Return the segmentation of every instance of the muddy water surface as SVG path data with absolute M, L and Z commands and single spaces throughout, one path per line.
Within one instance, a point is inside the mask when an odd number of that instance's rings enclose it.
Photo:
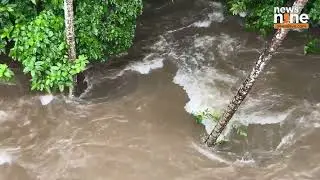
M 289 38 L 275 57 L 234 119 L 242 124 L 248 125 L 248 138 L 235 136 L 230 127 L 224 134 L 224 138 L 233 137 L 231 141 L 213 152 L 201 146 L 200 137 L 213 126 L 211 122 L 204 122 L 204 126 L 195 123 L 190 113 L 194 113 L 208 109 L 220 110 L 225 107 L 237 87 L 251 68 L 261 49 L 264 41 L 256 35 L 244 31 L 239 20 L 225 16 L 223 7 L 219 2 L 191 1 L 160 2 L 147 4 L 147 9 L 139 22 L 135 44 L 127 56 L 118 59 L 130 62 L 106 68 L 102 66 L 92 68 L 87 75 L 89 87 L 80 99 L 72 100 L 62 96 L 55 96 L 53 102 L 46 106 L 41 105 L 38 95 L 31 94 L 22 89 L 24 81 L 18 81 L 16 85 L 1 85 L 0 134 L 0 180 L 97 180 L 101 179 L 120 180 L 134 179 L 149 180 L 173 179 L 177 180 L 236 179 L 251 180 L 262 179 L 269 180 L 320 179 L 320 145 L 317 141 L 320 137 L 320 94 L 320 58 L 316 56 L 303 56 L 301 44 L 304 40 L 296 33 L 291 33 Z

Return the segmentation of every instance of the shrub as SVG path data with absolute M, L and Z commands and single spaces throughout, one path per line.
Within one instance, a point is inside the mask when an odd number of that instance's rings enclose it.
M 62 91 L 67 87 L 72 85 L 73 76 L 83 71 L 89 61 L 104 61 L 109 57 L 120 53 L 127 50 L 132 44 L 134 36 L 136 19 L 142 12 L 142 0 L 133 0 L 129 1 L 117 0 L 81 0 L 75 1 L 75 17 L 76 45 L 78 57 L 75 61 L 70 62 L 67 57 L 67 47 L 64 32 L 64 21 L 63 0 L 2 0 L 0 3 L 0 54 L 5 53 L 22 64 L 24 73 L 30 74 L 31 78 L 31 88 L 34 90 L 44 91 L 45 90 L 49 92 L 58 90 Z M 5 51 L 10 48 L 9 52 Z

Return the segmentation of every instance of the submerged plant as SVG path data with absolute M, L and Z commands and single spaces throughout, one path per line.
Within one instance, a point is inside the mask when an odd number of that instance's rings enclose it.
M 312 53 L 320 53 L 320 38 L 315 38 L 317 39 L 314 39 L 308 42 L 304 47 L 304 52 L 305 54 Z
M 0 64 L 0 79 L 6 81 L 10 81 L 12 78 L 14 74 L 9 68 L 6 64 Z
M 222 115 L 221 112 L 217 111 L 211 111 L 208 109 L 204 110 L 206 111 L 199 112 L 195 114 L 193 114 L 193 116 L 198 124 L 201 124 L 203 120 L 208 119 L 210 119 L 216 122 L 220 119 L 221 115 Z
M 204 121 L 206 120 L 210 120 L 215 123 L 214 124 L 218 123 L 218 122 L 222 116 L 222 112 L 220 111 L 206 109 L 206 110 L 196 113 L 192 114 L 198 124 L 204 124 Z M 242 137 L 247 137 L 247 126 L 242 124 L 241 123 L 237 121 L 233 121 L 229 126 L 230 130 L 232 130 L 238 135 Z M 228 140 L 227 138 L 220 138 L 218 141 L 219 145 L 220 144 L 228 142 Z
M 240 124 L 240 123 L 236 124 L 233 124 L 233 128 L 236 132 L 236 134 L 243 137 L 247 137 L 248 136 L 247 134 L 248 130 L 248 126 Z

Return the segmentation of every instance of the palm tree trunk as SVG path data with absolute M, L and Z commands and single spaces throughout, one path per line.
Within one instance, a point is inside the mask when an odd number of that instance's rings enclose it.
M 76 59 L 76 45 L 75 40 L 74 23 L 74 19 L 73 4 L 73 0 L 64 0 L 64 1 L 65 27 L 66 39 L 68 46 L 68 52 L 69 60 L 72 61 Z M 69 96 L 73 96 L 74 84 L 69 88 Z M 72 83 L 76 83 L 76 77 L 74 77 L 74 82 Z
M 236 94 L 225 110 L 221 118 L 209 135 L 205 140 L 205 142 L 209 147 L 215 145 L 218 138 L 225 128 L 237 110 L 252 88 L 256 80 L 270 60 L 282 42 L 286 37 L 290 29 L 279 29 L 274 35 L 269 47 L 265 48 L 263 52 L 260 55 L 257 62 L 256 62 L 254 67 L 243 83 L 238 90 Z M 304 7 L 308 0 L 296 0 L 293 5 L 293 8 L 298 8 L 300 13 Z

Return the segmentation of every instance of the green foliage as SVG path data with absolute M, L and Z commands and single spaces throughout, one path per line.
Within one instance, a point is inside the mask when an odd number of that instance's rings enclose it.
M 274 7 L 281 6 L 288 1 L 284 0 L 276 0 L 278 1 L 270 0 L 263 1 L 257 0 L 229 0 L 228 2 L 229 8 L 232 13 L 232 14 L 237 15 L 242 12 L 247 12 L 247 15 L 245 19 L 246 23 L 246 27 L 248 30 L 257 31 L 264 35 L 266 35 L 271 32 L 273 31 L 273 13 Z
M 81 55 L 73 62 L 69 61 L 67 55 L 67 48 L 64 31 L 64 21 L 63 0 L 0 0 L 0 53 L 6 53 L 23 65 L 23 72 L 31 75 L 31 85 L 33 90 L 45 90 L 50 92 L 58 90 L 62 91 L 67 87 L 72 86 L 73 76 L 83 71 L 89 60 L 102 61 L 107 57 L 116 55 L 126 50 L 131 46 L 134 35 L 136 17 L 142 13 L 142 0 L 133 0 L 129 1 L 117 0 L 81 0 L 75 1 L 75 21 L 77 54 Z M 10 52 L 5 51 L 10 48 Z
M 244 1 L 230 1 L 229 3 L 231 7 L 230 6 L 230 11 L 231 11 L 233 15 L 238 15 L 242 12 L 245 12 L 247 7 L 246 6 Z
M 79 1 L 77 7 L 76 14 L 76 18 L 75 25 L 77 37 L 77 47 L 78 53 L 86 54 L 90 59 L 97 60 L 103 58 L 103 54 L 104 50 L 103 46 L 101 39 L 104 37 L 101 37 L 101 31 L 105 31 L 104 26 L 102 20 L 106 10 L 106 6 L 104 6 L 100 3 L 93 3 L 85 1 Z M 94 11 L 91 10 L 94 9 Z
M 83 0 L 77 2 L 76 17 L 76 30 L 78 47 L 78 52 L 81 54 L 85 54 L 90 58 L 88 59 L 101 60 L 105 55 L 107 57 L 118 54 L 128 49 L 132 45 L 135 29 L 135 21 L 138 15 L 140 15 L 142 11 L 142 1 L 140 0 L 123 1 L 117 0 L 109 0 L 103 3 L 97 1 Z
M 204 110 L 206 111 L 199 112 L 195 114 L 193 114 L 193 116 L 198 124 L 200 124 L 204 119 L 208 119 L 218 122 L 222 115 L 221 112 L 215 111 L 211 111 L 208 109 Z
M 320 53 L 320 39 L 318 38 L 316 38 L 312 40 L 307 43 L 304 47 L 304 52 L 305 54 L 312 53 Z
M 203 120 L 207 119 L 210 120 L 214 121 L 214 122 L 218 123 L 218 122 L 221 118 L 222 117 L 222 113 L 218 111 L 212 111 L 208 109 L 204 110 L 206 111 L 199 112 L 195 114 L 193 114 L 193 116 L 198 124 L 201 124 Z M 233 130 L 240 136 L 247 137 L 247 126 L 241 124 L 237 122 L 233 122 L 230 124 Z M 228 140 L 224 139 L 220 139 L 218 143 L 223 143 Z
M 11 80 L 14 74 L 8 67 L 6 64 L 0 64 L 0 79 L 3 80 L 7 81 Z
M 5 53 L 5 48 L 7 44 L 6 38 L 10 36 L 9 35 L 13 28 L 13 24 L 10 20 L 10 18 L 14 13 L 14 11 L 15 5 L 11 4 L 6 4 L 0 3 L 0 54 L 3 53 Z
M 59 9 L 62 13 L 64 0 L 41 0 L 43 8 L 46 9 L 53 9 L 57 11 L 59 11 Z
M 16 45 L 11 49 L 10 56 L 22 63 L 24 68 L 22 72 L 31 74 L 31 78 L 32 90 L 39 90 L 41 91 L 45 90 L 49 92 L 52 90 L 58 90 L 63 91 L 65 86 L 69 87 L 72 86 L 73 76 L 84 70 L 87 60 L 84 56 L 79 56 L 79 58 L 73 62 L 69 62 L 67 55 L 67 46 L 64 39 L 64 21 L 62 17 L 56 15 L 51 10 L 47 11 L 44 11 L 33 20 L 25 24 L 16 26 L 12 34 L 12 37 Z
M 132 0 L 128 1 L 114 0 L 108 0 L 107 4 L 110 10 L 110 14 L 106 21 L 108 28 L 104 31 L 103 37 L 107 37 L 103 40 L 107 44 L 106 49 L 108 54 L 113 55 L 119 54 L 128 48 L 132 45 L 132 38 L 133 40 L 136 25 L 135 24 L 135 20 L 137 16 L 141 14 L 142 10 L 142 0 Z
M 293 0 L 276 0 L 278 1 L 270 0 L 261 1 L 259 0 L 227 0 L 230 11 L 233 15 L 238 15 L 242 12 L 246 12 L 247 16 L 245 18 L 245 26 L 248 30 L 260 32 L 261 34 L 265 36 L 274 31 L 273 26 L 274 11 L 274 7 L 292 6 Z M 320 0 L 311 0 L 307 5 L 304 12 L 309 14 L 311 27 L 316 27 L 320 25 Z M 318 40 L 311 40 L 305 47 L 305 53 L 311 53 L 320 51 L 318 47 L 313 45 Z
M 319 28 L 320 24 L 320 0 L 314 0 L 311 2 L 314 2 L 309 5 L 310 12 L 309 10 L 309 16 L 311 20 L 312 26 Z M 305 54 L 314 53 L 320 53 L 320 39 L 315 37 L 309 41 L 305 46 L 304 48 L 304 52 Z
M 7 26 L 11 26 L 16 24 L 25 22 L 35 17 L 37 14 L 36 5 L 35 7 L 31 0 L 1 0 L 0 3 L 0 23 L 1 29 Z
M 315 0 L 314 3 L 313 3 L 310 11 L 309 14 L 310 19 L 314 22 L 314 24 L 320 25 L 320 0 Z

